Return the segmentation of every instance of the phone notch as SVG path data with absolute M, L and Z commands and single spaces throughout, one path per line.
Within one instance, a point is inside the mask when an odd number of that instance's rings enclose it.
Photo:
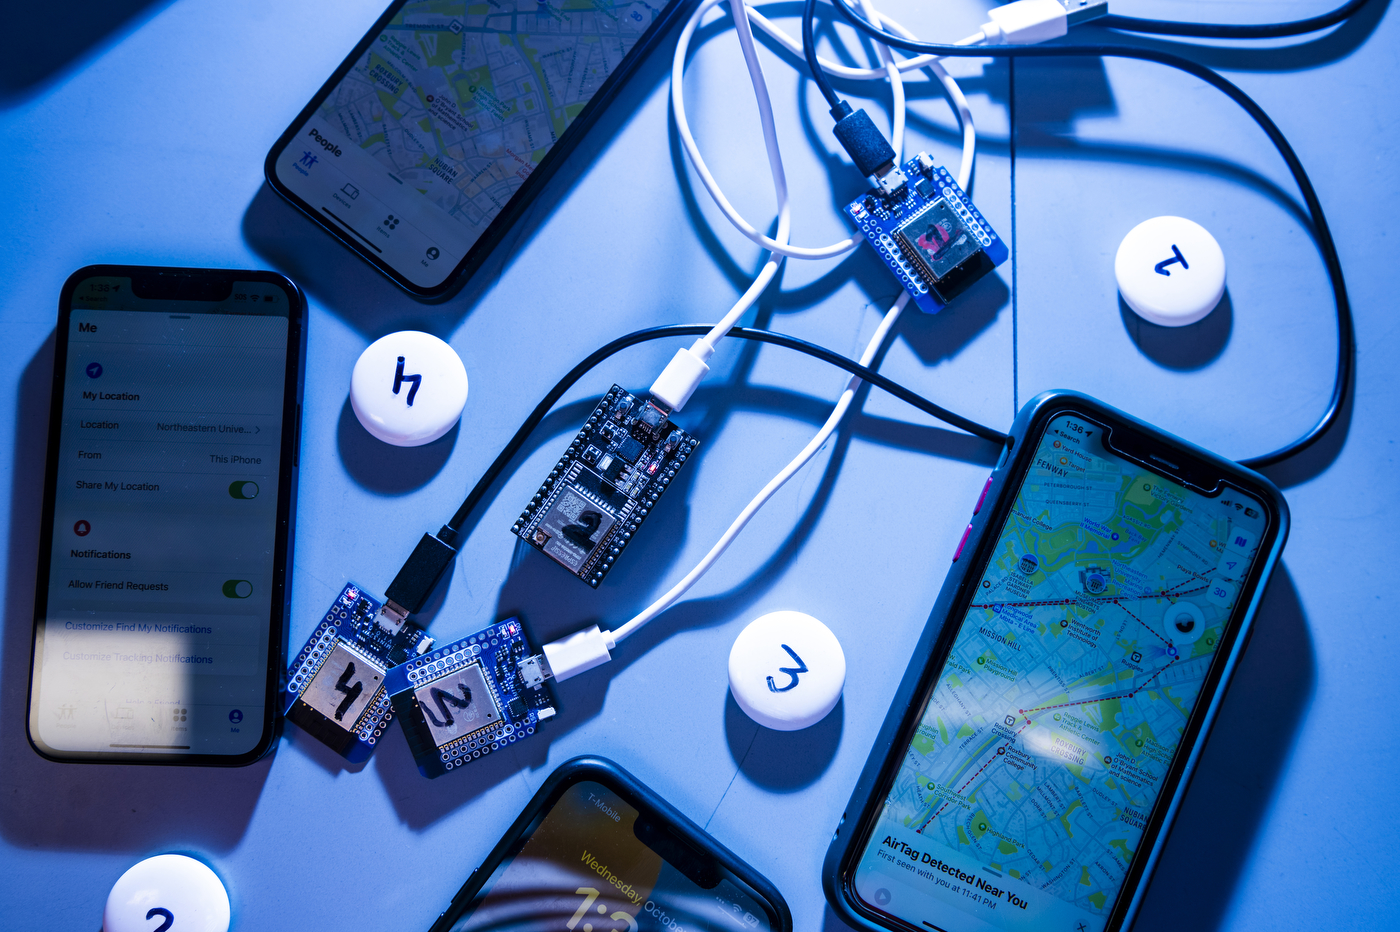
M 1167 446 L 1162 441 L 1132 427 L 1120 424 L 1111 426 L 1101 425 L 1104 432 L 1103 444 L 1109 450 L 1183 485 L 1209 496 L 1219 494 L 1222 489 L 1222 479 L 1219 469 L 1181 449 Z
M 709 890 L 717 887 L 723 878 L 723 870 L 715 858 L 698 850 L 670 830 L 663 824 L 642 813 L 634 821 L 633 832 L 639 840 L 688 879 L 703 889 Z

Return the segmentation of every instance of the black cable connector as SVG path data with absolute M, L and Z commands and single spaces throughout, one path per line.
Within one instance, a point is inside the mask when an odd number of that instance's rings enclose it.
M 829 112 L 835 121 L 834 133 L 841 145 L 850 156 L 861 174 L 868 177 L 883 173 L 893 164 L 896 154 L 894 149 L 868 116 L 863 109 L 852 109 L 848 103 L 842 101 Z
M 895 164 L 897 154 L 887 139 L 877 128 L 863 109 L 854 109 L 836 94 L 821 66 L 815 51 L 814 22 L 816 0 L 806 0 L 802 18 L 803 51 L 811 76 L 830 107 L 830 114 L 835 123 L 834 134 L 863 176 L 876 178 L 881 191 L 887 195 L 894 195 L 903 187 L 905 179 Z
M 450 527 L 443 527 L 437 536 L 425 533 L 407 560 L 385 592 L 386 600 L 394 605 L 407 616 L 419 611 L 427 601 L 442 575 L 457 554 L 457 550 L 447 541 L 455 542 L 457 535 Z

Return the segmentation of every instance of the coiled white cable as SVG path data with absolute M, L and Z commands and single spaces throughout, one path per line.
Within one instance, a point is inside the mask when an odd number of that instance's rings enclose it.
M 721 321 L 690 348 L 699 368 L 692 369 L 696 380 L 717 344 L 771 281 L 784 257 L 815 259 L 841 255 L 860 243 L 859 235 L 820 249 L 789 245 L 791 223 L 789 196 L 768 89 L 753 39 L 750 20 L 800 58 L 801 45 L 746 4 L 731 0 L 731 14 L 755 94 L 778 210 L 776 237 L 765 237 L 743 219 L 728 201 L 699 153 L 686 116 L 682 89 L 685 61 L 691 39 L 703 16 L 721 0 L 704 0 L 686 23 L 678 40 L 672 68 L 672 110 L 682 144 L 705 189 L 735 227 L 770 252 L 760 274 Z M 824 446 L 849 410 L 862 379 L 851 377 L 827 420 L 801 451 L 755 495 L 701 560 L 664 595 L 613 631 L 602 631 L 596 625 L 544 646 L 544 653 L 555 678 L 563 680 L 607 661 L 614 646 L 673 605 L 707 572 L 772 496 Z M 975 130 L 965 96 L 933 55 L 899 61 L 884 44 L 877 44 L 882 69 L 853 69 L 818 59 L 823 68 L 842 77 L 890 81 L 892 93 L 892 144 L 897 153 L 902 152 L 906 109 L 902 72 L 924 67 L 944 86 L 963 132 L 962 159 L 958 174 L 959 186 L 967 187 L 975 155 Z M 903 291 L 883 318 L 861 356 L 861 364 L 869 366 L 911 298 Z M 904 35 L 903 27 L 875 11 L 872 0 L 859 0 L 866 17 Z
M 703 0 L 682 29 L 673 57 L 671 81 L 672 113 L 682 145 L 703 186 L 732 225 L 752 241 L 779 256 L 807 259 L 831 258 L 848 252 L 861 242 L 859 234 L 825 247 L 803 247 L 790 245 L 785 238 L 769 237 L 761 233 L 739 214 L 720 187 L 700 153 L 687 117 L 683 89 L 685 63 L 693 36 L 702 18 L 721 0 Z M 892 146 L 902 151 L 905 115 L 902 89 L 891 76 L 925 67 L 943 87 L 952 104 L 963 134 L 962 159 L 957 175 L 960 186 L 965 187 L 970 179 L 975 153 L 975 127 L 965 97 L 935 56 L 925 55 L 897 61 L 887 47 L 880 45 L 884 67 L 877 69 L 855 69 L 819 58 L 822 68 L 835 76 L 861 80 L 891 79 L 894 93 Z M 744 8 L 752 22 L 795 55 L 801 56 L 802 44 L 745 3 Z M 760 103 L 760 119 L 763 124 L 765 141 L 774 140 L 768 154 L 771 166 L 776 148 L 776 135 L 772 125 L 771 104 L 767 110 Z M 870 8 L 866 13 L 902 35 L 909 35 L 902 25 Z M 780 224 L 787 206 L 785 186 L 780 193 L 778 212 Z M 753 42 L 750 34 L 740 36 L 741 45 Z M 760 96 L 767 100 L 766 84 Z

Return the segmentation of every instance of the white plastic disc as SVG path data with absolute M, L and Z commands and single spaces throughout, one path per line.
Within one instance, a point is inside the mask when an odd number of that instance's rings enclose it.
M 1162 619 L 1162 628 L 1169 641 L 1175 646 L 1191 644 L 1198 640 L 1206 629 L 1205 617 L 1201 609 L 1193 603 L 1185 600 L 1179 600 L 1167 607 Z
M 231 917 L 230 902 L 224 885 L 213 871 L 200 861 L 179 854 L 165 854 L 142 860 L 126 871 L 117 881 L 108 897 L 103 916 L 102 932 L 155 932 L 159 929 L 168 929 L 172 932 L 228 932 Z
M 353 369 L 350 394 L 352 408 L 361 424 L 374 436 L 392 445 L 408 447 L 429 443 L 445 435 L 460 418 L 468 393 L 468 379 L 462 360 L 449 344 L 430 334 L 417 331 L 399 331 L 376 340 L 362 354 Z
M 1120 245 L 1115 260 L 1115 274 L 1122 298 L 1138 315 L 1155 324 L 1174 327 L 1188 325 L 1202 319 L 1217 306 L 1224 293 L 1226 273 L 1225 257 L 1217 241 L 1205 228 L 1188 219 L 1172 216 L 1161 216 L 1140 223 L 1129 232 Z
M 739 707 L 758 724 L 780 731 L 796 731 L 823 720 L 839 701 L 844 685 L 846 663 L 840 643 L 827 626 L 810 615 L 794 611 L 781 611 L 764 615 L 747 625 L 731 648 L 728 667 L 730 689 Z

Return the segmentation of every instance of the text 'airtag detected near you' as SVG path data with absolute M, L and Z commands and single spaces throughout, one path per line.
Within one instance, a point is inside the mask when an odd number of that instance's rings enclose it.
M 459 420 L 468 395 L 468 380 L 464 364 L 451 346 L 433 335 L 418 331 L 399 331 L 376 340 L 362 353 L 352 372 L 350 398 L 353 411 L 364 428 L 380 440 L 397 446 L 410 447 L 429 443 L 445 435 Z

